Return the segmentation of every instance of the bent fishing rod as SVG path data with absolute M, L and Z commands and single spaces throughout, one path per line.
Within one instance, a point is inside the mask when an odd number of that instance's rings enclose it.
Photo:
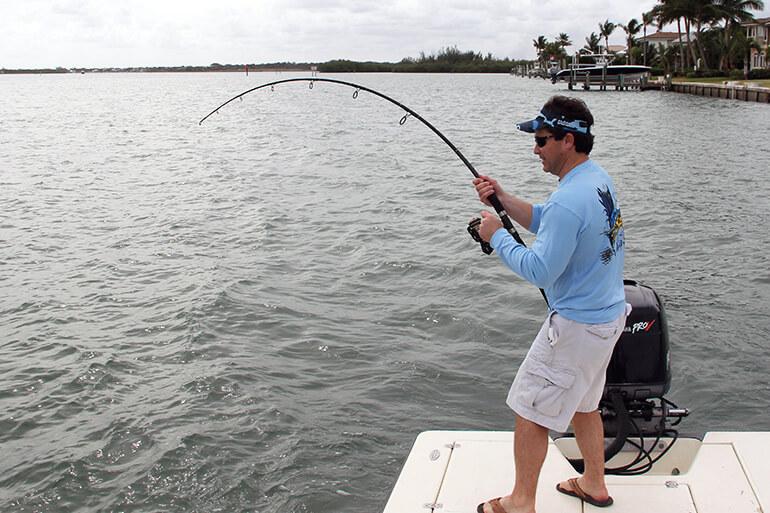
M 357 84 L 335 79 L 311 77 L 285 79 L 262 84 L 242 92 L 221 104 L 205 116 L 199 122 L 199 126 L 211 116 L 230 103 L 236 100 L 242 100 L 245 95 L 261 89 L 270 87 L 272 91 L 275 85 L 293 82 L 309 82 L 309 88 L 313 90 L 314 82 L 324 82 L 342 85 L 354 88 L 353 99 L 358 98 L 359 92 L 364 91 L 379 97 L 397 106 L 407 113 L 399 121 L 400 126 L 404 124 L 410 116 L 416 118 L 426 126 L 451 148 L 456 155 L 477 179 L 481 176 L 470 162 L 454 144 L 427 120 L 413 110 L 394 99 L 373 89 Z M 505 228 L 518 243 L 526 247 L 526 245 L 515 228 L 512 221 L 496 195 L 492 194 L 488 199 L 497 213 Z M 488 243 L 482 240 L 478 234 L 479 219 L 475 219 L 468 225 L 468 231 L 475 240 L 480 243 L 484 252 L 489 255 L 493 250 Z M 547 299 L 544 289 L 539 289 L 547 304 Z

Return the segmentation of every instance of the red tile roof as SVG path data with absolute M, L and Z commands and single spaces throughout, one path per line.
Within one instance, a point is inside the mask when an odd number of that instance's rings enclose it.
M 655 33 L 646 35 L 647 39 L 678 39 L 679 35 L 677 32 L 659 32 L 661 31 Z

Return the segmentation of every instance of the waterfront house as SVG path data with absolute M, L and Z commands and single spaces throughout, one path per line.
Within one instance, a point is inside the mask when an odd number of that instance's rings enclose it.
M 665 48 L 679 44 L 679 32 L 665 32 L 659 31 L 653 34 L 649 34 L 645 37 L 640 37 L 636 40 L 641 44 L 647 43 L 656 48 L 660 45 Z M 686 44 L 686 34 L 682 33 L 682 40 L 683 44 Z
M 603 45 L 599 45 L 600 53 L 614 55 L 616 60 L 621 61 L 626 58 L 627 49 L 625 45 L 616 45 L 610 44 L 608 48 Z
M 767 53 L 768 51 L 768 41 L 770 38 L 770 18 L 762 18 L 743 23 L 742 24 L 746 31 L 748 38 L 754 40 L 760 48 L 752 48 L 749 60 L 749 70 L 766 68 L 770 68 L 770 64 Z
M 627 47 L 624 45 L 613 45 L 611 43 L 607 49 L 607 53 L 620 54 L 625 54 Z M 604 46 L 600 44 L 600 48 L 604 51 Z

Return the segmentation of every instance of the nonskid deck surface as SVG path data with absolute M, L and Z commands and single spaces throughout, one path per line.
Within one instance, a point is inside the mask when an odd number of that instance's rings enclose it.
M 701 441 L 693 438 L 680 438 L 669 453 L 658 462 L 651 473 L 637 476 L 607 476 L 607 486 L 616 503 L 609 509 L 597 508 L 555 491 L 556 483 L 578 475 L 564 455 L 574 456 L 574 440 L 550 441 L 538 488 L 537 513 L 592 513 L 602 511 L 619 513 L 770 513 L 770 432 L 710 432 Z M 418 436 L 383 513 L 473 513 L 479 502 L 510 493 L 514 478 L 512 451 L 513 432 L 453 431 L 427 431 Z

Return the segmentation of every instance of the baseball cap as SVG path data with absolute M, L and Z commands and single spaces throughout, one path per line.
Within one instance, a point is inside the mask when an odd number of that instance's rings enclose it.
M 553 129 L 558 129 L 564 131 L 590 135 L 590 127 L 587 121 L 580 119 L 572 119 L 568 116 L 543 109 L 535 119 L 515 124 L 517 129 L 528 133 L 533 133 L 542 128 Z

